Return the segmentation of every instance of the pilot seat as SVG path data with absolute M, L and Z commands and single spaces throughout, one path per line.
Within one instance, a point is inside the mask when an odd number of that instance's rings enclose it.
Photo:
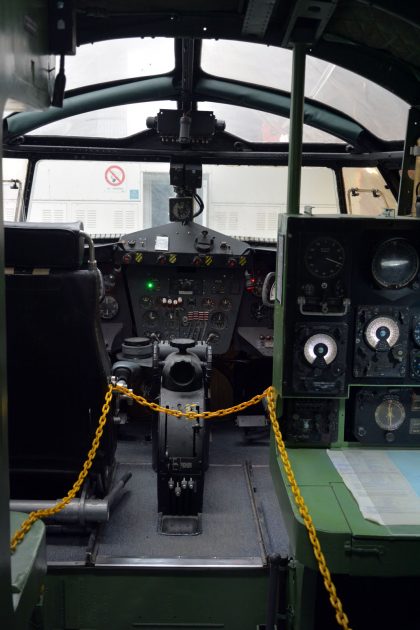
M 13 508 L 28 511 L 49 505 L 66 494 L 76 480 L 89 451 L 101 412 L 110 372 L 110 365 L 99 322 L 99 275 L 92 257 L 93 245 L 80 222 L 61 224 L 5 223 L 5 246 L 8 362 L 7 367 L 11 496 Z M 75 499 L 76 504 L 90 497 L 103 499 L 110 487 L 114 462 L 115 443 L 113 427 L 109 418 L 95 460 L 82 490 L 82 499 Z M 90 242 L 90 260 L 88 268 L 83 264 L 86 239 Z

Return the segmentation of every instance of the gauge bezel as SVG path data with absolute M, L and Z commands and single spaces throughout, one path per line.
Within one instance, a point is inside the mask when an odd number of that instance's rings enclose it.
M 419 255 L 413 244 L 401 237 L 388 239 L 380 243 L 376 249 L 371 262 L 371 272 L 375 281 L 381 288 L 390 289 L 401 289 L 413 282 L 417 275 L 419 270 Z M 392 246 L 393 243 L 404 247 L 415 256 L 415 267 L 412 267 L 406 275 L 406 278 L 399 282 L 392 282 L 383 277 L 383 270 L 382 272 L 382 277 L 378 269 L 378 264 L 379 260 L 383 260 L 386 249 Z
M 119 304 L 117 300 L 114 296 L 106 294 L 103 299 L 99 306 L 100 319 L 104 321 L 108 321 L 114 318 L 118 315 L 119 311 Z M 109 307 L 109 304 L 112 304 L 112 308 L 113 310 L 111 315 L 104 315 L 104 307 L 107 306 Z
M 330 236 L 320 236 L 311 240 L 306 247 L 304 253 L 304 264 L 306 269 L 312 276 L 321 280 L 328 280 L 337 276 L 343 269 L 345 264 L 346 256 L 344 247 L 338 239 Z M 315 254 L 309 251 L 314 247 L 319 242 L 318 248 L 318 257 L 323 255 L 319 248 L 322 247 L 322 242 L 332 244 L 339 252 L 342 259 L 339 263 L 333 261 L 327 269 L 327 272 L 314 271 L 310 266 L 309 258 Z M 324 256 L 324 261 L 327 259 Z
M 374 417 L 376 425 L 381 429 L 388 432 L 398 430 L 404 423 L 406 419 L 407 415 L 406 410 L 403 403 L 399 399 L 393 398 L 384 398 L 376 407 L 374 411 Z M 388 426 L 386 426 L 386 422 L 382 422 L 382 421 L 379 417 L 379 410 L 383 407 L 387 406 L 397 408 L 402 412 L 400 418 Z

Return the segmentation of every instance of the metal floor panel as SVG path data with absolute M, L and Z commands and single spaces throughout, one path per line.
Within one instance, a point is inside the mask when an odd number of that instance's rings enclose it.
M 276 553 L 286 557 L 288 553 L 288 538 L 268 467 L 268 440 L 244 440 L 241 432 L 235 427 L 224 424 L 213 429 L 210 451 L 211 464 L 205 478 L 204 507 L 202 518 L 203 532 L 197 536 L 166 536 L 158 533 L 157 494 L 157 480 L 151 464 L 151 444 L 147 437 L 147 425 L 126 427 L 117 451 L 118 463 L 115 480 L 129 471 L 133 475 L 126 487 L 125 493 L 111 515 L 111 520 L 100 527 L 91 561 L 99 568 L 206 568 L 247 569 L 260 568 L 266 564 L 266 555 Z M 87 537 L 48 536 L 48 559 L 50 568 L 83 566 L 85 562 Z

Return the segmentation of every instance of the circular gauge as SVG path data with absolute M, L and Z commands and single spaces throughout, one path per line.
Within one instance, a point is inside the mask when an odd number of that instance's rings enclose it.
M 207 342 L 209 345 L 213 345 L 217 344 L 220 340 L 220 334 L 215 332 L 216 331 L 210 331 L 207 338 Z
M 154 325 L 158 319 L 159 315 L 157 311 L 154 310 L 150 310 L 145 313 L 143 317 L 143 321 L 145 325 Z
M 215 312 L 211 317 L 211 322 L 213 326 L 219 329 L 223 329 L 225 327 L 226 321 L 226 317 L 224 313 L 220 312 Z
M 391 399 L 385 399 L 379 404 L 375 410 L 375 422 L 380 428 L 386 431 L 395 431 L 403 424 L 406 414 L 403 404 L 398 400 L 389 398 Z
M 345 260 L 345 254 L 344 249 L 340 243 L 335 239 L 330 237 L 320 237 L 310 242 L 305 251 L 304 258 L 305 265 L 308 271 L 314 276 L 321 279 L 328 279 L 334 277 L 342 270 Z
M 114 318 L 118 314 L 119 310 L 119 305 L 117 301 L 114 297 L 106 294 L 100 305 L 100 315 L 101 319 L 105 320 L 109 320 Z
M 414 247 L 404 239 L 400 238 L 388 240 L 380 244 L 373 257 L 371 267 L 373 276 L 375 280 L 381 287 L 393 289 L 401 288 L 409 284 L 417 275 L 419 268 L 419 257 Z
M 170 208 L 172 217 L 171 220 L 176 221 L 188 221 L 191 216 L 191 207 L 189 203 L 180 198 L 173 202 Z
M 211 309 L 214 307 L 214 303 L 213 299 L 209 297 L 205 297 L 202 301 L 202 306 L 206 308 Z
M 232 305 L 231 301 L 229 298 L 225 297 L 221 300 L 220 305 L 224 310 L 230 310 Z
M 388 317 L 379 317 L 370 321 L 365 332 L 366 341 L 371 348 L 379 350 L 382 349 L 387 350 L 392 347 L 397 343 L 399 336 L 399 328 L 396 321 Z
M 309 364 L 313 364 L 318 359 L 323 359 L 328 366 L 337 356 L 337 345 L 334 339 L 330 336 L 325 334 L 320 333 L 311 336 L 306 342 L 304 346 L 304 355 Z
M 143 295 L 142 297 L 141 295 L 140 301 L 143 306 L 147 307 L 151 306 L 153 302 L 153 298 L 151 296 L 147 295 Z

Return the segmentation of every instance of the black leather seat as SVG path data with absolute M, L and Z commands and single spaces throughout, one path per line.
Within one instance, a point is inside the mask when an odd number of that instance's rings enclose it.
M 95 270 L 83 268 L 84 237 L 81 222 L 67 224 L 5 223 L 5 236 L 8 398 L 11 492 L 12 499 L 55 499 L 65 495 L 76 479 L 89 450 L 102 408 L 110 366 L 99 322 L 98 279 Z M 89 476 L 91 488 L 96 486 L 95 495 L 100 496 L 108 489 L 114 458 L 115 445 L 111 418 L 109 418 L 94 465 Z

